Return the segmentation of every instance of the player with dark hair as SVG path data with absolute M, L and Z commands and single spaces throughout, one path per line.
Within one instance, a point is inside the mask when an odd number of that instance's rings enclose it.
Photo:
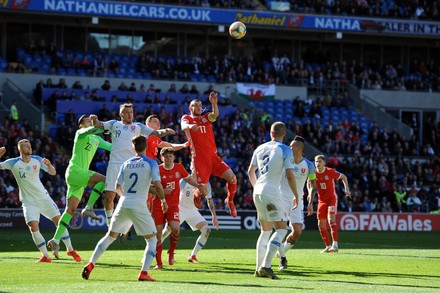
M 285 205 L 287 216 L 290 223 L 291 231 L 279 248 L 280 262 L 279 270 L 283 270 L 287 268 L 287 263 L 286 252 L 293 247 L 300 237 L 302 233 L 302 228 L 304 221 L 304 205 L 303 201 L 304 189 L 308 179 L 313 189 L 312 195 L 316 190 L 316 182 L 315 167 L 313 163 L 307 159 L 303 157 L 304 147 L 304 138 L 300 136 L 295 136 L 290 145 L 294 157 L 293 168 L 296 181 L 297 191 L 299 196 L 298 207 L 292 211 L 292 203 L 294 195 L 287 180 L 286 176 L 283 176 L 280 187 L 281 196 Z M 309 195 L 309 205 L 312 203 Z
M 202 102 L 198 99 L 192 100 L 189 106 L 190 115 L 186 114 L 181 117 L 181 127 L 185 132 L 191 147 L 192 163 L 196 173 L 197 182 L 203 184 L 208 184 L 211 174 L 226 180 L 228 192 L 225 202 L 229 208 L 230 212 L 233 217 L 237 217 L 235 205 L 233 201 L 236 193 L 237 185 L 237 180 L 235 174 L 231 169 L 218 155 L 212 126 L 219 116 L 218 101 L 218 94 L 212 91 L 209 96 L 209 100 L 212 106 L 212 112 L 203 114 Z
M 157 263 L 155 269 L 163 269 L 162 256 L 162 243 L 161 239 L 163 228 L 166 222 L 171 231 L 170 240 L 170 246 L 168 252 L 168 265 L 174 265 L 174 252 L 180 238 L 180 221 L 179 206 L 180 184 L 181 179 L 194 186 L 201 189 L 206 193 L 202 185 L 198 184 L 194 177 L 190 176 L 181 163 L 174 163 L 175 158 L 174 151 L 170 146 L 162 149 L 160 153 L 163 163 L 159 167 L 162 185 L 164 189 L 166 201 L 169 209 L 165 212 L 160 208 L 159 199 L 156 197 L 153 202 L 153 216 L 158 234 L 158 241 L 156 251 L 156 259 Z
M 88 186 L 94 187 L 86 206 L 82 211 L 82 216 L 88 216 L 94 219 L 99 219 L 92 209 L 97 199 L 101 196 L 105 186 L 105 176 L 97 172 L 89 170 L 90 164 L 98 148 L 102 148 L 110 152 L 112 145 L 96 135 L 103 132 L 104 130 L 92 127 L 92 123 L 90 117 L 83 115 L 78 120 L 79 129 L 76 131 L 71 159 L 67 168 L 65 176 L 67 185 L 67 201 L 65 210 L 62 215 L 56 231 L 52 239 L 48 241 L 48 245 L 52 250 L 55 257 L 58 258 L 59 242 L 63 234 L 66 230 L 75 213 L 84 193 L 84 189 Z
M 156 161 L 152 160 L 146 156 L 146 148 L 147 144 L 145 136 L 139 135 L 132 138 L 133 147 L 137 155 L 129 159 L 122 165 L 117 178 L 116 189 L 121 196 L 109 226 L 108 233 L 98 242 L 92 255 L 89 261 L 83 269 L 82 277 L 87 280 L 96 263 L 100 257 L 115 240 L 120 233 L 125 233 L 133 224 L 138 235 L 145 237 L 146 245 L 142 262 L 142 267 L 138 277 L 138 281 L 154 281 L 156 280 L 147 273 L 154 258 L 157 240 L 156 235 L 156 228 L 146 203 L 151 181 L 153 182 L 155 191 L 162 204 L 162 208 L 164 212 L 168 209 L 160 179 L 159 169 Z

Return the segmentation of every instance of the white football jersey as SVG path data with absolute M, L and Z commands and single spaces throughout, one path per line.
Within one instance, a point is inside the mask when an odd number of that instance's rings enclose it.
M 295 164 L 293 169 L 296 181 L 297 190 L 299 197 L 299 201 L 303 200 L 305 183 L 309 177 L 312 180 L 316 178 L 315 171 L 315 167 L 313 163 L 304 157 L 299 164 Z M 287 199 L 293 201 L 294 195 L 290 187 L 284 170 L 283 174 L 280 187 L 281 195 L 283 199 Z
M 109 163 L 123 163 L 127 160 L 136 155 L 135 151 L 132 148 L 132 138 L 137 135 L 141 134 L 148 137 L 154 130 L 141 123 L 135 122 L 128 124 L 124 124 L 120 121 L 115 120 L 111 120 L 103 123 L 104 129 L 110 131 L 112 138 L 112 149 L 110 153 L 110 159 Z
M 123 193 L 120 198 L 118 205 L 124 208 L 135 208 L 139 207 L 142 208 L 146 206 L 147 199 L 151 181 L 160 181 L 159 168 L 157 162 L 145 156 L 137 156 L 128 160 L 122 165 L 118 176 L 117 183 L 122 186 Z
M 288 168 L 293 169 L 293 154 L 290 148 L 281 142 L 271 141 L 263 144 L 257 147 L 253 154 L 251 164 L 258 167 L 259 175 L 255 186 L 254 187 L 254 194 L 258 194 L 264 196 L 280 196 L 279 188 L 283 171 Z
M 180 210 L 184 209 L 187 210 L 189 209 L 198 211 L 194 204 L 194 199 L 193 192 L 196 188 L 196 187 L 186 182 L 185 180 L 181 179 L 180 182 L 180 195 L 179 208 Z M 206 197 L 207 199 L 212 198 L 211 189 L 211 187 L 209 183 L 208 185 L 208 194 Z
M 19 197 L 21 202 L 25 204 L 30 203 L 37 202 L 43 198 L 50 198 L 49 194 L 43 185 L 40 179 L 40 168 L 48 173 L 49 169 L 42 161 L 42 159 L 40 156 L 30 155 L 30 163 L 25 163 L 20 157 L 12 158 L 0 163 L 1 169 L 9 170 L 13 173 L 18 185 L 19 189 Z

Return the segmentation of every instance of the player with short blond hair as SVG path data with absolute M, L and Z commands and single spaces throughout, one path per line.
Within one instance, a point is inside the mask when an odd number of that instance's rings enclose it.
M 338 197 L 335 190 L 335 180 L 340 180 L 343 182 L 346 196 L 351 198 L 351 193 L 349 189 L 348 180 L 346 176 L 332 168 L 326 167 L 326 159 L 324 155 L 318 155 L 315 157 L 316 175 L 316 183 L 318 194 L 318 204 L 317 215 L 319 230 L 326 247 L 321 253 L 338 252 L 338 229 L 336 221 L 337 208 L 338 204 Z M 327 226 L 327 219 L 329 220 L 330 227 L 333 243 L 330 247 L 330 241 Z M 308 208 L 308 214 L 313 213 L 313 206 L 309 205 Z
M 40 214 L 52 221 L 57 226 L 60 220 L 60 212 L 57 206 L 44 187 L 40 179 L 40 169 L 51 175 L 56 175 L 56 171 L 50 160 L 32 154 L 32 147 L 28 139 L 23 139 L 18 142 L 18 150 L 21 156 L 12 158 L 0 163 L 0 170 L 10 170 L 13 174 L 17 182 L 19 189 L 19 198 L 22 204 L 25 221 L 28 226 L 35 244 L 42 254 L 41 258 L 36 262 L 51 262 L 46 246 L 46 242 L 39 229 Z M 76 251 L 73 249 L 68 231 L 64 229 L 61 238 L 67 248 L 67 254 L 73 257 L 75 261 L 80 262 L 81 258 Z M 4 155 L 6 151 L 5 147 L 0 147 L 0 158 Z
M 137 135 L 141 134 L 147 137 L 151 135 L 162 137 L 168 134 L 175 134 L 174 130 L 169 128 L 157 130 L 152 129 L 141 123 L 137 122 L 133 122 L 133 108 L 132 104 L 122 104 L 120 107 L 120 114 L 121 120 L 112 120 L 104 122 L 99 121 L 96 115 L 89 116 L 91 117 L 94 127 L 110 131 L 112 138 L 112 150 L 110 154 L 109 164 L 107 169 L 105 189 L 106 195 L 104 204 L 105 206 L 105 211 L 108 222 L 109 222 L 113 213 L 114 204 L 114 200 L 116 193 L 116 181 L 118 173 L 122 164 L 132 156 L 136 155 L 132 148 L 131 139 Z

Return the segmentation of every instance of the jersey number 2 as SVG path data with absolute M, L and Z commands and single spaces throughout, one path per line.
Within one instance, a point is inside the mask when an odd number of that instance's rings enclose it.
M 133 176 L 134 178 L 133 182 L 131 186 L 128 190 L 127 193 L 134 193 L 138 192 L 133 188 L 136 186 L 138 179 L 138 175 L 135 173 L 131 173 L 129 176 L 129 177 L 131 180 Z

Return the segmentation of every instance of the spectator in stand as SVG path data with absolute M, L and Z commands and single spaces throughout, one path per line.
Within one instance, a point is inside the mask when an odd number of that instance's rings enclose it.
M 111 86 L 109 80 L 105 80 L 103 84 L 101 85 L 101 89 L 105 91 L 107 91 L 111 90 Z
M 125 83 L 125 82 L 122 81 L 118 88 L 119 91 L 128 91 L 128 89 L 129 89 Z
M 114 74 L 118 74 L 119 73 L 120 65 L 119 67 L 119 62 L 114 58 L 112 58 L 108 66 L 110 71 Z
M 93 76 L 98 76 L 105 75 L 107 74 L 105 65 L 105 61 L 102 55 L 103 54 L 98 54 L 93 63 Z
M 73 89 L 81 89 L 82 91 L 83 87 L 83 86 L 80 81 L 75 81 L 73 85 L 72 86 Z

